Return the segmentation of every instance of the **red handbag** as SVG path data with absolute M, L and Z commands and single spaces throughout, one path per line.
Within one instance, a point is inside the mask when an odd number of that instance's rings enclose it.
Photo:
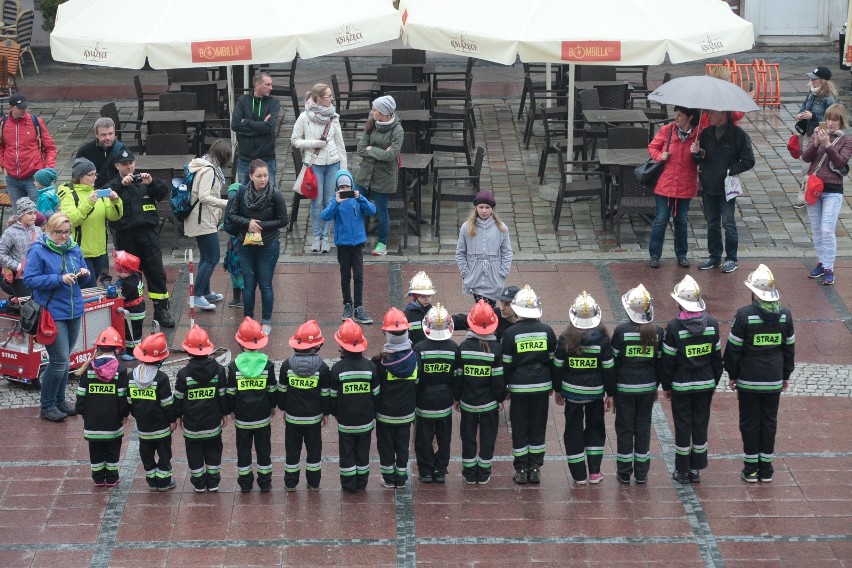
M 57 335 L 57 329 L 54 321 L 50 313 L 47 309 L 42 309 L 39 323 L 36 335 L 36 341 L 42 345 L 50 345 L 55 342 Z
M 824 182 L 814 174 L 808 174 L 804 197 L 807 204 L 812 205 L 816 204 L 824 189 Z
M 793 132 L 787 142 L 787 148 L 791 156 L 795 159 L 799 159 L 801 155 L 801 147 L 800 143 L 799 136 L 796 132 Z
M 312 166 L 312 165 L 306 167 L 301 186 L 302 194 L 305 198 L 314 199 L 318 196 L 318 181 Z

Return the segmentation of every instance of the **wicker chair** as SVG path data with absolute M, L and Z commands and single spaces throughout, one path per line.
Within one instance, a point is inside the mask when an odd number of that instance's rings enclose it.
M 145 91 L 142 86 L 140 76 L 138 75 L 134 75 L 133 79 L 136 95 L 138 107 L 137 120 L 141 122 L 143 118 L 145 106 L 145 102 L 151 101 L 158 102 L 161 92 L 157 91 Z
M 392 56 L 392 64 L 426 64 L 426 54 L 425 50 L 406 48 L 400 48 L 398 49 L 393 49 L 391 54 Z
M 38 67 L 31 48 L 31 44 L 34 20 L 34 14 L 33 10 L 27 10 L 19 13 L 15 27 L 15 38 L 21 50 L 19 58 L 22 60 L 24 54 L 28 53 L 34 66 L 36 73 L 39 74 Z M 22 65 L 19 65 L 22 80 L 24 77 Z
M 431 220 L 434 228 L 434 236 L 439 237 L 440 223 L 440 209 L 442 201 L 461 202 L 471 202 L 480 188 L 481 172 L 486 151 L 481 147 L 477 147 L 473 164 L 468 166 L 442 166 L 434 168 Z
M 544 136 L 538 172 L 540 185 L 544 183 L 546 165 L 550 154 L 560 153 L 564 151 L 555 145 L 557 141 L 564 141 L 568 135 L 568 107 L 553 107 L 548 109 L 540 104 L 539 115 L 542 121 Z M 572 128 L 574 159 L 581 156 L 584 162 L 586 159 L 585 147 L 582 142 L 582 129 Z M 575 121 L 570 121 L 573 128 Z M 580 137 L 576 136 L 579 131 Z
M 616 242 L 620 247 L 620 222 L 622 218 L 631 214 L 636 214 L 654 216 L 656 212 L 656 199 L 653 188 L 649 188 L 637 181 L 633 173 L 634 167 L 622 165 L 619 168 L 619 183 L 614 196 L 614 204 L 611 212 L 612 216 L 611 221 L 615 229 Z
M 567 100 L 565 91 L 558 89 L 545 90 L 544 88 L 536 89 L 530 75 L 525 75 L 524 81 L 525 85 L 525 89 L 529 97 L 530 107 L 527 113 L 527 117 L 523 137 L 525 148 L 529 148 L 530 141 L 532 137 L 535 121 L 539 119 L 539 109 L 543 106 L 543 102 L 549 100 L 557 106 L 566 106 Z
M 650 141 L 648 137 L 648 130 L 644 127 L 609 127 L 607 134 L 607 148 L 612 149 L 627 149 L 646 148 Z
M 428 146 L 432 152 L 464 153 L 467 165 L 472 165 L 472 152 L 476 145 L 474 129 L 471 119 L 472 111 L 465 112 L 461 118 L 454 114 L 444 115 L 438 111 L 434 111 L 426 134 Z M 472 108 L 472 103 L 467 103 L 466 107 Z
M 547 88 L 546 77 L 538 76 L 544 74 L 546 69 L 545 64 L 535 64 L 523 63 L 524 78 L 529 76 L 532 82 L 528 85 L 525 80 L 520 102 L 517 117 L 519 121 L 523 118 L 523 114 L 525 107 L 526 99 L 530 90 L 535 89 L 539 91 L 543 91 Z M 561 66 L 555 65 L 551 67 L 551 90 L 559 90 L 563 87 L 562 83 Z M 529 108 L 532 109 L 536 106 L 531 104 Z
M 346 109 L 349 109 L 350 102 L 357 101 L 365 101 L 369 104 L 376 97 L 378 93 L 369 86 L 377 81 L 377 75 L 376 71 L 366 72 L 353 72 L 350 57 L 347 56 L 343 58 L 346 72 L 348 88 L 346 104 Z M 355 89 L 355 83 L 365 83 L 368 85 Z
M 396 104 L 396 110 L 423 110 L 424 106 L 422 97 L 420 93 L 416 91 L 385 91 L 385 95 L 391 96 L 394 100 Z
M 558 230 L 565 198 L 592 198 L 597 197 L 601 199 L 601 216 L 605 221 L 607 213 L 603 202 L 605 195 L 604 172 L 600 169 L 598 161 L 569 161 L 565 160 L 566 147 L 561 144 L 556 145 L 561 150 L 557 155 L 560 173 L 560 182 L 554 209 L 553 222 L 554 231 Z M 571 166 L 570 172 L 567 166 Z M 574 178 L 580 178 L 577 182 Z
M 175 83 L 205 81 L 209 81 L 207 70 L 203 68 L 181 68 L 177 69 L 166 69 L 168 85 Z
M 146 139 L 146 155 L 185 155 L 189 152 L 186 134 L 149 134 Z
M 159 110 L 164 111 L 198 110 L 198 102 L 196 93 L 190 92 L 170 92 L 168 93 L 163 93 L 159 95 Z
M 601 108 L 608 109 L 627 109 L 630 105 L 629 84 L 625 83 L 617 85 L 603 85 L 596 87 L 600 103 Z
M 575 79 L 578 81 L 615 81 L 617 76 L 615 67 L 594 65 L 577 65 L 575 69 Z

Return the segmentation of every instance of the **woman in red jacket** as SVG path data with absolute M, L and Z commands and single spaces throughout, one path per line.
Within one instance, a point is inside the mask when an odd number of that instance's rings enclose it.
M 675 106 L 675 121 L 663 126 L 648 146 L 650 158 L 666 164 L 655 186 L 656 202 L 656 213 L 649 244 L 650 268 L 659 268 L 666 228 L 669 218 L 673 218 L 674 228 L 674 246 L 678 264 L 682 267 L 688 267 L 687 250 L 687 218 L 690 200 L 696 196 L 698 184 L 697 169 L 690 152 L 690 146 L 697 136 L 700 110 Z

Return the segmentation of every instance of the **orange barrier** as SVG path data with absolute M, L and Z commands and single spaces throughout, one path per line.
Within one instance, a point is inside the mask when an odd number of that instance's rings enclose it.
M 781 98 L 779 68 L 779 64 L 768 64 L 763 60 L 755 60 L 750 64 L 738 64 L 734 59 L 726 60 L 720 64 L 706 64 L 706 73 L 710 74 L 713 69 L 721 67 L 729 68 L 730 74 L 730 81 L 738 85 L 748 92 L 753 91 L 755 103 L 764 107 L 771 106 L 780 108 Z

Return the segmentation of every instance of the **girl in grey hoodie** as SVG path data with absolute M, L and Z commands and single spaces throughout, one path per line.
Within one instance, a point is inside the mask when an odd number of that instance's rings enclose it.
M 42 232 L 40 228 L 35 226 L 37 208 L 34 202 L 27 197 L 22 197 L 16 201 L 17 218 L 12 218 L 10 227 L 0 235 L 0 263 L 3 273 L 0 282 L 3 290 L 16 297 L 31 295 L 31 291 L 24 285 L 22 276 L 28 250 L 33 242 L 40 239 Z
M 494 307 L 504 288 L 504 282 L 510 271 L 513 254 L 507 228 L 493 210 L 496 205 L 493 192 L 483 190 L 478 193 L 473 201 L 475 208 L 461 228 L 456 250 L 456 259 L 462 279 L 463 293 L 473 295 L 475 302 L 482 298 Z

